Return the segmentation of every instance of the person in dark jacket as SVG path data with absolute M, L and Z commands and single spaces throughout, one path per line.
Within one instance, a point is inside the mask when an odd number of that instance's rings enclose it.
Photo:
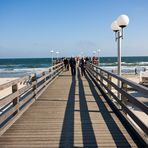
M 85 75 L 85 62 L 83 58 L 80 60 L 81 75 L 83 75 L 81 76 Z
M 71 72 L 72 76 L 75 76 L 76 74 L 76 63 L 75 58 L 73 58 L 71 57 L 69 61 L 70 66 L 71 68 Z
M 65 57 L 64 61 L 64 65 L 65 69 L 66 72 L 67 67 L 66 69 L 67 65 L 67 61 Z
M 69 71 L 69 60 L 67 58 L 67 71 Z

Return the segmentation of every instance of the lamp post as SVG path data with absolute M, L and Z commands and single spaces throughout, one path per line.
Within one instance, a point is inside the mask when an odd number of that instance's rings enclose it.
M 57 55 L 59 55 L 59 51 L 56 51 L 56 53 L 57 57 L 56 57 L 58 61 L 59 56 Z
M 53 65 L 53 52 L 55 51 L 51 50 L 50 53 L 51 53 L 52 63 L 52 67 Z
M 115 41 L 117 41 L 118 57 L 118 75 L 121 76 L 121 42 L 123 38 L 123 28 L 125 28 L 129 23 L 129 19 L 127 15 L 121 15 L 116 19 L 118 20 L 116 20 L 111 24 L 111 28 L 115 33 Z M 121 83 L 118 79 L 118 86 L 121 87 Z M 119 99 L 121 100 L 121 96 L 122 95 L 118 94 Z

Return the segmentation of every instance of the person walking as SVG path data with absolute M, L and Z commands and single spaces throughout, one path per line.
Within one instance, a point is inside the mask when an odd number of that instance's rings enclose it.
M 137 69 L 136 67 L 135 69 L 135 75 L 137 75 L 138 74 Z
M 65 72 L 67 68 L 67 61 L 65 57 L 64 62 Z
M 69 71 L 69 60 L 67 58 L 67 71 Z
M 85 64 L 86 64 L 84 59 L 83 57 L 80 61 L 81 74 L 82 76 L 85 75 Z
M 75 76 L 76 74 L 76 63 L 75 58 L 71 57 L 69 63 L 71 68 L 71 72 L 72 76 Z

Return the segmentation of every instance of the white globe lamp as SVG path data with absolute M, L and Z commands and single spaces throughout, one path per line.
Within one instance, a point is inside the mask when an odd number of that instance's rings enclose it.
M 121 29 L 118 25 L 117 21 L 114 21 L 111 25 L 111 29 L 115 32 L 119 31 Z
M 121 15 L 117 18 L 117 22 L 118 26 L 122 28 L 126 27 L 129 23 L 129 17 L 126 15 Z

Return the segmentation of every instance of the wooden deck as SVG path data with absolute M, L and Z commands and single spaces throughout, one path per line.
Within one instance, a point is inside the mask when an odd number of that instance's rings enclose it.
M 70 72 L 65 72 L 60 75 L 46 90 L 30 108 L 0 137 L 0 148 L 9 147 L 19 148 L 26 147 L 24 148 L 38 147 L 42 148 L 47 147 L 67 147 L 65 148 L 74 147 L 134 147 L 138 147 L 136 143 L 137 139 L 133 139 L 119 120 L 115 114 L 111 109 L 103 97 L 92 82 L 89 77 L 81 77 L 78 70 L 76 77 L 71 77 Z

